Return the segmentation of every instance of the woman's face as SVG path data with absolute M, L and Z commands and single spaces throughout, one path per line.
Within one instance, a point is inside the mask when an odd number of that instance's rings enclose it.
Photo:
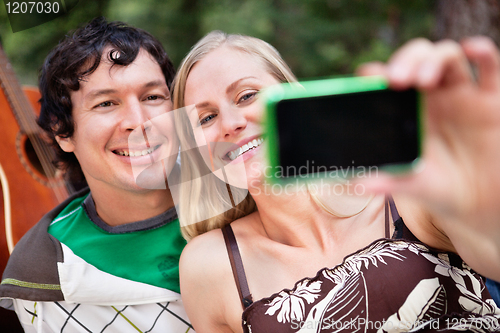
M 212 166 L 231 165 L 236 165 L 240 162 L 244 162 L 248 182 L 256 176 L 256 171 L 260 171 L 262 156 L 261 152 L 263 106 L 259 100 L 259 91 L 271 85 L 279 83 L 272 75 L 268 73 L 262 61 L 254 56 L 230 47 L 223 46 L 211 52 L 200 61 L 194 65 L 187 79 L 185 94 L 185 105 L 196 105 L 198 123 L 193 126 L 198 145 L 204 142 L 199 133 L 203 134 L 205 142 L 209 147 L 208 151 L 212 157 L 210 162 Z

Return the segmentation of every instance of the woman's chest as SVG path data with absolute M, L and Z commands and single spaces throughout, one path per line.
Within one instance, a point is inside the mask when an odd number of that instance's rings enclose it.
M 483 281 L 466 267 L 458 267 L 451 265 L 447 254 L 435 255 L 430 253 L 418 244 L 403 242 L 379 241 L 348 257 L 342 265 L 320 271 L 315 277 L 299 280 L 291 290 L 284 289 L 268 298 L 257 301 L 244 312 L 244 321 L 246 328 L 254 332 L 330 332 L 336 329 L 351 331 L 370 329 L 370 327 L 388 329 L 387 325 L 413 327 L 423 321 L 431 321 L 453 313 L 462 313 L 468 309 L 473 313 L 474 304 L 494 314 L 497 310 L 484 301 L 488 298 L 481 286 Z
M 251 247 L 243 246 L 242 253 L 243 263 L 249 286 L 251 292 L 254 300 L 263 298 L 284 289 L 292 289 L 297 281 L 306 277 L 315 277 L 318 271 L 324 268 L 332 268 L 343 263 L 346 257 L 364 248 L 376 240 L 373 233 L 366 235 L 360 234 L 356 237 L 352 237 L 348 235 L 333 244 L 328 248 L 320 251 L 316 249 L 301 248 L 279 245 L 275 247 L 269 246 L 260 247 L 255 245 Z M 375 233 L 379 238 L 384 236 Z

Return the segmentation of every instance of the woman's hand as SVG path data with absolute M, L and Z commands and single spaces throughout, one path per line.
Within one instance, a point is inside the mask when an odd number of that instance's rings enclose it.
M 393 89 L 417 88 L 423 92 L 425 115 L 425 133 L 423 143 L 423 170 L 405 177 L 393 177 L 385 175 L 364 182 L 367 189 L 377 192 L 389 192 L 408 195 L 422 203 L 422 208 L 431 215 L 433 225 L 448 236 L 463 259 L 482 274 L 500 280 L 500 57 L 498 49 L 490 39 L 483 37 L 466 38 L 461 44 L 450 41 L 434 43 L 421 39 L 411 41 L 394 54 L 387 64 L 373 63 L 364 65 L 358 70 L 361 75 L 385 75 Z M 476 69 L 476 79 L 470 64 Z

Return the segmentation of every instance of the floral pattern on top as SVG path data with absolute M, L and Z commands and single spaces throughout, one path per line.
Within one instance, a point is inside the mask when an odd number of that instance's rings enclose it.
M 500 331 L 500 312 L 486 290 L 482 277 L 470 269 L 456 254 L 435 252 L 421 243 L 398 240 L 383 239 L 374 242 L 367 247 L 345 258 L 343 263 L 331 269 L 321 269 L 316 277 L 304 279 L 298 282 L 292 290 L 284 290 L 265 299 L 259 300 L 246 309 L 243 315 L 243 324 L 245 332 L 282 332 L 305 333 L 336 332 L 392 332 L 459 331 L 486 332 Z

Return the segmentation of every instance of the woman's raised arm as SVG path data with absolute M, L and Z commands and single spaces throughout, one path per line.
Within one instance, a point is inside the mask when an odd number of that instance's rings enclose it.
M 421 39 L 409 42 L 393 55 L 387 64 L 372 63 L 361 66 L 358 72 L 362 75 L 383 75 L 387 77 L 392 87 L 396 89 L 415 87 L 423 92 L 426 113 L 423 159 L 423 171 L 410 176 L 400 177 L 381 176 L 367 181 L 365 185 L 369 190 L 408 195 L 417 200 L 432 217 L 432 223 L 439 229 L 445 232 L 462 258 L 481 274 L 500 281 L 500 59 L 499 50 L 490 39 L 483 37 L 467 38 L 459 44 L 452 41 L 442 41 L 434 43 Z

